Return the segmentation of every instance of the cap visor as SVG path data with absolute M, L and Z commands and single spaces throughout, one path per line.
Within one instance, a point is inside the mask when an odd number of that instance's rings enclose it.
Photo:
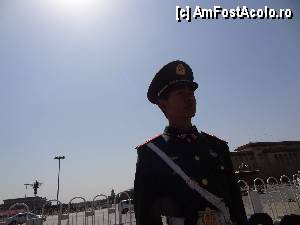
M 178 89 L 186 87 L 191 87 L 194 92 L 198 87 L 198 84 L 196 82 L 192 81 L 183 81 L 185 80 L 181 81 L 169 86 L 164 92 L 164 93 L 172 91 Z

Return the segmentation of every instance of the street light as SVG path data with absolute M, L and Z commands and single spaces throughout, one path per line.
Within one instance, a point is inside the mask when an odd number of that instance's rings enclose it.
M 33 184 L 27 184 L 29 183 L 25 184 L 24 184 L 26 189 L 25 192 L 25 197 L 26 199 L 27 187 L 28 186 L 34 187 L 33 186 Z
M 59 189 L 59 182 L 60 168 L 60 160 L 65 159 L 65 156 L 55 156 L 54 159 L 57 159 L 59 162 L 58 176 L 58 180 L 57 195 L 57 205 L 58 203 Z

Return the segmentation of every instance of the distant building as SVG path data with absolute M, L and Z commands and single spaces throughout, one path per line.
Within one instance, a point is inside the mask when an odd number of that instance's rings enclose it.
M 245 145 L 239 147 L 232 152 L 231 153 L 231 157 L 232 161 L 235 171 L 238 170 L 239 166 L 243 163 L 248 165 L 249 170 L 259 170 L 258 177 L 265 179 L 272 176 L 278 178 L 282 175 L 287 175 L 291 180 L 293 175 L 300 171 L 300 141 L 285 141 L 281 142 L 263 142 L 249 143 Z
M 36 196 L 38 197 L 29 197 L 23 198 L 9 199 L 3 200 L 4 204 L 3 203 L 2 207 L 4 210 L 8 210 L 10 206 L 14 205 L 16 203 L 24 203 L 27 205 L 28 205 L 30 211 L 33 211 L 34 209 L 38 210 L 42 209 L 43 205 L 47 202 L 47 199 L 45 198 L 40 197 Z

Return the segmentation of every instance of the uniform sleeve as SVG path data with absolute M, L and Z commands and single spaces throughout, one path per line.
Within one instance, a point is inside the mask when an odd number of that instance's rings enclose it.
M 162 225 L 160 214 L 158 207 L 156 207 L 157 191 L 156 192 L 158 184 L 155 179 L 155 173 L 150 169 L 153 167 L 153 163 L 151 163 L 151 155 L 145 154 L 146 149 L 142 149 L 143 152 L 138 152 L 138 159 L 136 165 L 136 170 L 134 184 L 134 208 L 136 220 L 136 225 Z
M 238 184 L 237 179 L 235 175 L 234 170 L 230 156 L 230 152 L 228 147 L 226 143 L 225 160 L 225 162 L 230 171 L 229 178 L 228 180 L 230 188 L 232 199 L 232 204 L 229 208 L 231 217 L 232 220 L 238 223 L 238 225 L 246 225 L 248 224 L 246 215 L 242 199 L 240 192 L 240 188 Z

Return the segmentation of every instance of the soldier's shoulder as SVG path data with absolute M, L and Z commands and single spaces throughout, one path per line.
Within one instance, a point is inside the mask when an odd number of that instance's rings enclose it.
M 148 139 L 143 143 L 135 147 L 135 149 L 139 150 L 143 149 L 146 145 L 147 143 L 152 142 L 156 142 L 160 141 L 161 137 L 162 139 L 162 134 L 158 134 L 153 137 Z
M 210 142 L 211 142 L 222 144 L 226 144 L 226 146 L 228 142 L 214 135 L 206 133 L 206 132 L 201 131 L 201 133 L 200 133 L 203 138 Z

